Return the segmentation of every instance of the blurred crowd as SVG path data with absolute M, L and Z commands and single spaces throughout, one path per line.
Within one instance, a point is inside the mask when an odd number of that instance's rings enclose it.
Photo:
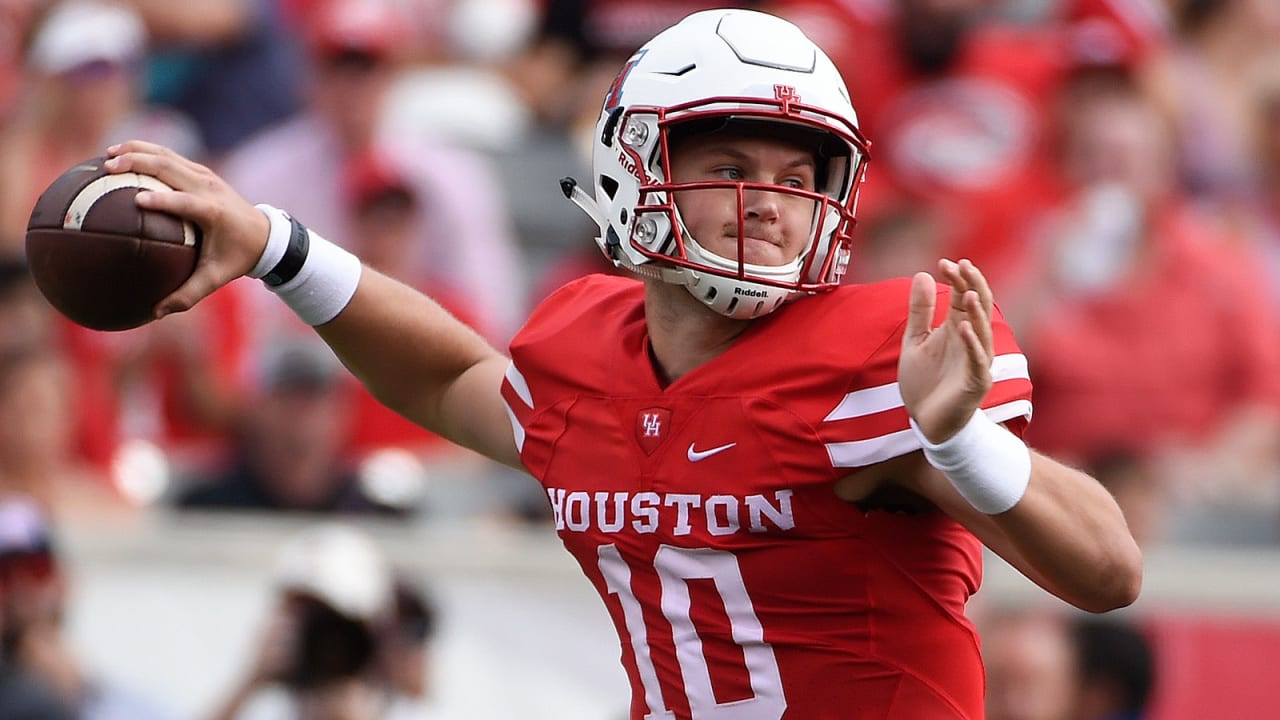
M 973 258 L 986 272 L 1028 358 L 1036 393 L 1029 443 L 1090 470 L 1117 496 L 1138 539 L 1147 547 L 1182 542 L 1280 544 L 1280 2 L 1271 0 L 202 0 L 7 0 L 0 4 L 0 496 L 25 498 L 54 522 L 129 522 L 145 513 L 232 510 L 378 516 L 404 523 L 445 516 L 458 507 L 431 503 L 430 478 L 519 486 L 487 495 L 476 512 L 499 521 L 541 522 L 547 514 L 533 484 L 446 444 L 381 407 L 290 312 L 255 281 L 237 280 L 188 313 L 126 332 L 102 334 L 74 326 L 48 308 L 23 266 L 25 222 L 37 195 L 62 171 L 127 137 L 158 141 L 213 167 L 249 199 L 285 208 L 320 234 L 353 250 L 370 265 L 429 293 L 501 347 L 537 301 L 570 278 L 609 271 L 591 240 L 594 229 L 560 195 L 559 177 L 586 177 L 599 100 L 630 53 L 656 31 L 697 9 L 734 4 L 777 12 L 802 26 L 842 69 L 872 149 L 848 281 L 862 283 L 930 268 L 939 256 Z M 1068 626 L 1062 638 L 1088 635 Z
M 364 392 L 284 306 L 251 280 L 238 281 L 185 315 L 119 334 L 84 331 L 49 310 L 23 268 L 25 222 L 36 197 L 63 170 L 130 136 L 158 141 L 211 165 L 251 200 L 286 208 L 316 231 L 355 250 L 368 264 L 427 291 L 501 347 L 538 300 L 575 275 L 608 270 L 590 239 L 594 229 L 561 198 L 557 179 L 585 174 L 599 98 L 631 51 L 656 30 L 709 3 L 563 0 L 14 0 L 0 5 L 0 328 L 0 487 L 35 495 L 54 515 L 123 517 L 157 507 L 366 512 L 412 518 L 431 514 L 424 479 L 443 467 L 449 477 L 491 477 L 497 470 L 398 418 Z M 872 147 L 873 166 L 862 198 L 850 282 L 866 282 L 929 268 L 938 256 L 971 257 L 986 270 L 1027 355 L 1036 389 L 1032 444 L 1093 470 L 1120 497 L 1143 543 L 1204 539 L 1274 543 L 1280 535 L 1280 4 L 1258 0 L 778 0 L 740 3 L 784 14 L 808 30 L 842 68 Z M 485 511 L 509 520 L 544 517 L 538 500 L 516 493 L 491 497 Z
M 430 720 L 434 716 L 428 699 L 431 649 L 437 623 L 434 599 L 421 580 L 394 566 L 372 535 L 349 524 L 332 521 L 305 526 L 277 548 L 265 548 L 271 555 L 267 613 L 251 631 L 250 651 L 221 700 L 197 715 L 215 720 Z M 195 715 L 178 715 L 155 687 L 123 682 L 85 660 L 67 632 L 69 610 L 75 601 L 74 574 L 48 515 L 31 499 L 11 496 L 0 499 L 0 716 L 6 720 L 174 720 Z

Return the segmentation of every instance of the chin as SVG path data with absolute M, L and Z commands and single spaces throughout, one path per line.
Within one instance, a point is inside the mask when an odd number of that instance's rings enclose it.
M 745 245 L 743 255 L 743 262 L 747 264 L 771 267 L 775 267 L 787 264 L 790 260 L 786 258 L 782 248 L 764 241 L 757 241 L 748 239 Z M 738 257 L 736 240 L 733 245 L 726 248 L 724 252 L 719 254 L 728 259 L 735 261 Z
M 749 247 L 744 256 L 744 262 L 750 264 L 771 267 L 777 267 L 788 264 L 790 261 L 780 249 L 771 245 L 769 249 L 762 248 L 753 253 Z

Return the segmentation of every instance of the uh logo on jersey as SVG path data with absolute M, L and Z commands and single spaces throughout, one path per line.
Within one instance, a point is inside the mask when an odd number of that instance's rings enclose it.
M 646 454 L 651 455 L 665 439 L 670 425 L 671 412 L 668 408 L 652 407 L 638 411 L 636 419 L 636 436 L 639 444 Z

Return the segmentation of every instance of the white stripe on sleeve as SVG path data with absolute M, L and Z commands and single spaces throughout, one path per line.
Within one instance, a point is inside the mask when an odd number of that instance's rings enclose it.
M 898 382 L 862 389 L 846 394 L 838 405 L 824 418 L 825 422 L 844 420 L 866 416 L 902 407 L 903 403 Z M 1017 352 L 996 356 L 993 360 L 991 371 L 994 382 L 1016 379 L 1029 379 L 1026 356 Z
M 523 452 L 523 446 L 526 436 L 526 432 L 512 408 L 504 399 L 504 407 L 506 410 L 511 424 L 515 443 L 519 452 Z
M 505 377 L 520 398 L 530 409 L 534 408 L 534 402 L 530 390 L 524 377 L 516 367 L 513 360 L 509 365 Z

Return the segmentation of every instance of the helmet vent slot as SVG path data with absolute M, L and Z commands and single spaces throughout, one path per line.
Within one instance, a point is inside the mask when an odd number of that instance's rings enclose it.
M 692 63 L 674 71 L 665 71 L 655 73 L 658 74 L 674 77 L 680 77 L 696 69 L 697 65 Z

